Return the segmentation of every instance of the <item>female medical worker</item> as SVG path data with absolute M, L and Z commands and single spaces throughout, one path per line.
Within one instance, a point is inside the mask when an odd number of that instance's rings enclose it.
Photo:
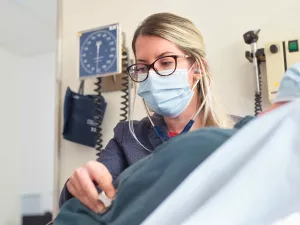
M 203 39 L 197 28 L 187 19 L 168 13 L 159 13 L 146 18 L 135 32 L 132 44 L 133 51 L 136 59 L 136 64 L 130 66 L 126 69 L 132 80 L 139 83 L 138 94 L 144 101 L 149 113 L 148 117 L 131 123 L 125 122 L 119 123 L 114 130 L 114 137 L 109 142 L 96 161 L 91 161 L 76 170 L 67 182 L 61 194 L 60 205 L 70 198 L 74 196 L 96 213 L 102 213 L 105 209 L 103 203 L 98 200 L 98 193 L 95 184 L 105 192 L 108 197 L 113 198 L 116 192 L 112 183 L 124 169 L 151 153 L 156 147 L 171 137 L 186 131 L 193 130 L 206 126 L 219 126 L 226 127 L 226 124 L 230 125 L 230 121 L 225 114 L 217 113 L 212 94 L 211 85 L 211 79 L 206 60 Z M 150 110 L 154 111 L 154 115 L 150 116 Z

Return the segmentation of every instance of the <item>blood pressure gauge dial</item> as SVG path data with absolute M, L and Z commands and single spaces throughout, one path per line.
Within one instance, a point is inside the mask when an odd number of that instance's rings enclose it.
M 92 30 L 79 33 L 80 39 L 80 78 L 97 77 L 112 75 L 116 74 L 121 73 L 121 52 L 120 43 L 119 26 L 120 25 L 116 24 L 111 25 Z

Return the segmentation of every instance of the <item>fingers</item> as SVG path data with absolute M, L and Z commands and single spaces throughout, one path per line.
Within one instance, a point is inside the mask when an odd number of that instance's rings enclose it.
M 98 192 L 88 172 L 88 170 L 84 169 L 76 176 L 78 176 L 78 180 L 80 180 L 80 182 L 82 198 L 84 202 L 82 203 L 86 203 L 87 206 L 95 212 L 97 213 L 101 213 L 103 212 L 105 208 L 103 204 L 98 199 Z
M 104 213 L 105 211 L 105 207 L 102 202 L 101 202 L 98 200 L 91 200 L 86 196 L 82 196 L 82 198 L 80 200 L 81 202 L 94 212 L 97 213 Z
M 113 199 L 115 197 L 116 191 L 112 183 L 112 176 L 104 165 L 100 163 L 95 161 L 90 161 L 92 162 L 87 163 L 86 167 L 88 168 L 90 176 L 91 176 L 92 180 L 96 181 L 100 189 L 103 190 L 108 197 Z
M 76 173 L 76 177 L 79 182 L 80 188 L 82 193 L 90 199 L 92 200 L 96 200 L 98 195 L 98 193 L 94 185 L 87 169 L 84 168 L 82 169 Z
M 105 209 L 104 205 L 96 198 L 98 198 L 98 194 L 96 189 L 90 177 L 86 168 L 82 167 L 77 169 L 76 170 L 67 183 L 67 187 L 70 193 L 90 209 L 96 213 L 103 213 Z
M 91 161 L 86 164 L 82 167 L 78 168 L 73 174 L 67 183 L 67 187 L 69 191 L 73 196 L 77 198 L 85 205 L 90 209 L 96 213 L 102 213 L 105 211 L 105 207 L 103 203 L 98 199 L 98 192 L 93 181 L 96 181 L 100 189 L 105 192 L 105 193 L 109 198 L 113 199 L 116 193 L 116 191 L 112 183 L 112 176 L 104 165 L 96 161 Z

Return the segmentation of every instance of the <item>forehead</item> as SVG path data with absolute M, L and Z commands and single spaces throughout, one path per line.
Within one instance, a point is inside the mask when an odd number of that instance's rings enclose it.
M 136 59 L 150 62 L 154 60 L 162 54 L 164 53 L 183 54 L 183 52 L 173 43 L 165 39 L 155 36 L 139 36 L 136 41 L 135 45 L 136 51 Z

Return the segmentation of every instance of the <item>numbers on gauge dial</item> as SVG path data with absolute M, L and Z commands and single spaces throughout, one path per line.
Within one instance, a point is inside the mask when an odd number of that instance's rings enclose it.
M 115 36 L 108 31 L 96 31 L 88 36 L 84 41 L 80 50 L 80 61 L 81 65 L 84 69 L 84 70 L 90 74 L 103 73 L 107 72 L 114 64 L 117 57 L 116 40 Z

